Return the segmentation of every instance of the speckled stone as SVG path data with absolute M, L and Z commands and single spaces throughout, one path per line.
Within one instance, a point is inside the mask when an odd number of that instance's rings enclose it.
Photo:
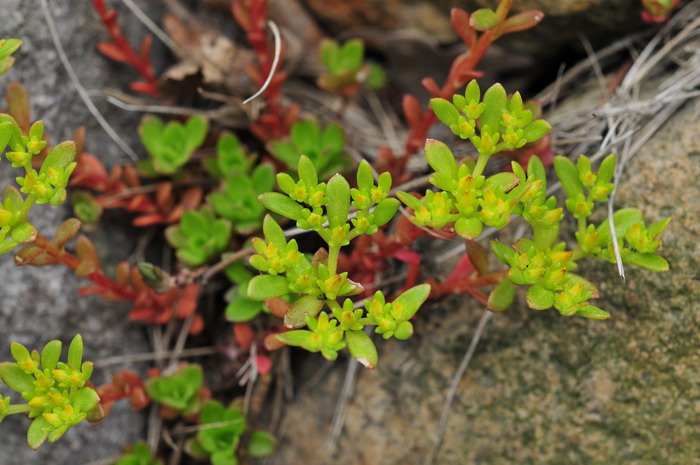
M 697 350 L 700 331 L 700 203 L 700 123 L 697 117 L 700 100 L 695 100 L 679 111 L 627 166 L 615 204 L 640 207 L 650 222 L 671 215 L 674 219 L 663 237 L 663 254 L 671 263 L 671 271 L 662 275 L 629 267 L 627 284 L 621 283 L 612 265 L 593 262 L 583 264 L 582 273 L 600 286 L 603 296 L 597 304 L 611 312 L 614 318 L 603 322 L 561 317 L 553 311 L 535 312 L 519 308 L 493 317 L 466 376 L 460 383 L 447 428 L 444 445 L 435 463 L 440 465 L 503 464 L 551 465 L 664 464 L 683 465 L 696 463 L 700 454 L 700 355 Z M 379 367 L 373 372 L 361 371 L 348 413 L 346 425 L 336 454 L 323 453 L 323 445 L 344 373 L 343 366 L 335 367 L 323 381 L 302 389 L 288 409 L 282 435 L 282 448 L 275 464 L 306 463 L 332 463 L 336 465 L 420 465 L 428 453 L 450 379 L 455 372 L 482 311 L 467 297 L 454 297 L 425 307 L 414 338 L 407 343 L 380 342 Z M 303 363 L 308 376 L 323 363 L 318 356 Z
M 10 254 L 0 255 L 0 360 L 10 360 L 9 341 L 18 341 L 32 348 L 41 348 L 48 340 L 56 338 L 68 343 L 77 331 L 85 338 L 85 358 L 92 361 L 116 355 L 149 351 L 143 327 L 127 321 L 127 306 L 104 302 L 97 298 L 78 298 L 77 289 L 87 284 L 62 267 L 16 268 Z M 15 55 L 16 65 L 0 79 L 0 91 L 12 80 L 21 81 L 30 93 L 33 120 L 43 119 L 53 142 L 68 139 L 77 126 L 87 125 L 86 148 L 109 165 L 126 161 L 125 157 L 91 116 L 71 85 L 54 49 L 38 0 L 3 0 L 0 5 L 0 36 L 23 39 L 24 45 Z M 108 421 L 94 427 L 86 423 L 75 427 L 55 444 L 46 444 L 36 452 L 27 447 L 25 436 L 29 421 L 17 415 L 8 418 L 0 424 L 0 465 L 78 465 L 120 454 L 123 447 L 145 436 L 145 420 L 142 414 L 133 414 L 127 405 L 120 403 L 114 409 Z M 106 36 L 89 1 L 50 0 L 49 4 L 64 46 L 84 86 L 90 90 L 108 87 L 124 89 L 138 76 L 126 67 L 109 62 L 95 50 L 95 44 Z M 120 225 L 109 224 L 90 235 L 101 253 L 106 272 L 111 273 L 116 262 L 127 259 L 134 247 L 134 231 Z M 110 123 L 137 151 L 141 150 L 135 130 L 141 115 L 119 110 L 98 98 L 95 102 Z M 37 206 L 29 216 L 40 231 L 49 237 L 70 212 L 69 207 Z M 0 164 L 0 186 L 10 185 L 18 172 L 4 160 Z M 92 380 L 98 384 L 105 383 L 121 366 L 96 370 Z M 141 24 L 132 19 L 125 28 L 129 37 L 142 37 Z M 152 6 L 147 9 L 152 14 L 158 10 Z M 6 395 L 11 392 L 3 386 L 2 393 Z M 122 2 L 108 2 L 119 7 Z

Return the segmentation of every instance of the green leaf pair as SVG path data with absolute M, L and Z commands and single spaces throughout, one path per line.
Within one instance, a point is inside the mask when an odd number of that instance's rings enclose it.
M 214 465 L 234 465 L 238 463 L 237 451 L 241 438 L 246 431 L 247 423 L 240 403 L 235 402 L 227 407 L 217 401 L 209 401 L 203 407 L 199 416 L 200 427 L 196 436 L 188 440 L 185 445 L 185 449 L 188 454 L 199 460 L 209 460 Z M 258 458 L 265 457 L 272 454 L 276 447 L 276 441 L 274 437 L 264 431 L 256 430 L 251 433 L 248 443 L 247 452 L 250 457 Z
M 166 230 L 166 237 L 171 246 L 175 247 L 178 260 L 188 266 L 193 267 L 201 266 L 218 254 L 225 250 L 229 243 L 232 231 L 232 224 L 228 219 L 218 219 L 208 207 L 203 207 L 195 211 L 191 210 L 184 213 L 179 224 L 171 226 Z
M 168 375 L 162 375 L 151 378 L 146 384 L 146 390 L 149 396 L 156 402 L 160 403 L 169 415 L 179 415 L 186 417 L 195 413 L 199 412 L 202 407 L 202 399 L 200 395 L 203 385 L 203 372 L 201 366 L 193 364 L 188 364 L 180 366 L 176 372 Z
M 319 178 L 323 180 L 327 179 L 334 174 L 343 171 L 351 165 L 351 159 L 343 153 L 345 142 L 345 135 L 340 125 L 330 124 L 323 131 L 317 121 L 310 119 L 296 123 L 292 126 L 289 141 L 274 141 L 269 144 L 269 152 L 277 159 L 284 163 L 291 169 L 296 169 L 303 155 L 309 158 L 318 174 Z
M 318 81 L 319 87 L 332 92 L 337 92 L 343 95 L 351 95 L 356 92 L 360 84 L 365 84 L 370 88 L 379 88 L 383 86 L 385 80 L 384 73 L 377 64 L 364 64 L 364 43 L 359 39 L 351 39 L 340 45 L 336 40 L 326 39 L 320 43 L 320 59 L 325 68 L 325 72 L 320 75 Z
M 141 140 L 149 154 L 151 158 L 140 165 L 144 174 L 157 175 L 169 175 L 173 174 L 190 160 L 195 149 L 199 148 L 204 142 L 208 129 L 208 121 L 202 116 L 196 115 L 188 118 L 184 125 L 175 121 L 165 124 L 156 116 L 145 116 L 138 129 Z
M 225 294 L 225 299 L 228 303 L 225 311 L 226 319 L 234 323 L 240 323 L 247 322 L 255 318 L 264 310 L 265 304 L 261 301 L 250 298 L 247 291 L 249 282 L 253 278 L 253 274 L 246 269 L 243 260 L 239 260 L 228 266 L 225 271 L 230 280 L 236 284 Z
M 163 465 L 163 462 L 154 458 L 149 446 L 144 442 L 139 442 L 134 444 L 130 451 L 119 458 L 113 465 Z

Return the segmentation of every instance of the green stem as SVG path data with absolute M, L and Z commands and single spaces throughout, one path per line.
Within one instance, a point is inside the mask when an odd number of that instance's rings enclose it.
M 544 251 L 550 249 L 554 244 L 559 234 L 559 229 L 558 225 L 550 227 L 544 227 L 540 225 L 532 225 L 533 229 L 534 240 L 536 245 L 539 250 Z
M 337 266 L 339 258 L 340 246 L 329 246 L 328 268 L 330 275 L 333 276 L 337 273 Z
M 32 194 L 29 194 L 24 201 L 20 209 L 19 222 L 24 221 L 26 218 L 28 213 L 35 203 L 36 201 L 36 195 Z
M 480 154 L 477 160 L 477 162 L 473 172 L 472 175 L 474 177 L 480 176 L 482 174 L 485 167 L 490 157 L 489 155 Z
M 9 406 L 7 411 L 8 415 L 22 413 L 26 413 L 30 411 L 30 406 L 27 404 L 19 404 L 15 405 L 11 405 Z
M 342 316 L 342 308 L 339 303 L 335 300 L 328 300 L 327 298 L 326 303 L 327 305 L 332 312 L 335 317 L 338 319 L 341 314 Z
M 587 227 L 586 217 L 581 217 L 579 218 L 578 219 L 578 231 L 585 234 Z

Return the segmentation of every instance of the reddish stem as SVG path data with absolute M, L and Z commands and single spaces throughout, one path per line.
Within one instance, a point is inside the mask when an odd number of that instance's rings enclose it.
M 148 57 L 139 55 L 131 46 L 124 36 L 117 22 L 117 12 L 114 10 L 109 10 L 106 5 L 104 0 L 91 0 L 93 6 L 98 13 L 102 22 L 106 28 L 111 40 L 118 49 L 123 53 L 126 60 L 139 74 L 146 82 L 147 86 L 139 88 L 143 91 L 154 96 L 158 96 L 157 85 L 157 79 L 154 73 L 152 65 Z
M 80 259 L 59 247 L 41 234 L 38 234 L 33 244 L 46 252 L 59 262 L 65 265 L 76 272 L 81 263 Z M 124 300 L 135 301 L 138 297 L 138 292 L 128 289 L 104 275 L 101 271 L 95 271 L 84 277 L 101 287 L 109 290 Z

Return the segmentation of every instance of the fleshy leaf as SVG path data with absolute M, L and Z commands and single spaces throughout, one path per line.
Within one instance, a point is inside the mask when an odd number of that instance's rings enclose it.
M 488 300 L 487 308 L 492 311 L 499 312 L 506 310 L 512 303 L 515 297 L 515 287 L 509 278 L 504 278 L 491 293 Z M 492 248 L 493 246 L 493 240 L 492 242 Z
M 427 299 L 430 294 L 431 288 L 430 284 L 422 284 L 413 287 L 402 293 L 394 302 L 394 304 L 399 303 L 404 306 L 404 318 L 408 320 L 417 312 L 420 307 Z
M 251 433 L 247 450 L 248 455 L 255 458 L 262 458 L 271 455 L 275 451 L 277 444 L 275 437 L 268 433 L 261 430 L 255 430 Z
M 652 253 L 630 253 L 623 258 L 624 262 L 657 272 L 665 272 L 669 271 L 669 263 L 662 257 Z
M 528 289 L 526 296 L 527 302 L 529 307 L 535 310 L 544 310 L 550 308 L 554 303 L 555 296 L 554 292 L 550 291 L 539 285 L 534 285 Z
M 378 360 L 378 356 L 376 348 L 370 337 L 361 330 L 355 331 L 351 330 L 346 332 L 346 338 L 351 355 L 363 365 L 370 370 L 376 367 Z
M 289 293 L 289 288 L 287 279 L 282 276 L 260 275 L 254 277 L 250 282 L 248 286 L 248 296 L 253 299 L 258 300 L 265 300 L 275 297 L 279 297 Z
M 307 296 L 302 297 L 295 302 L 294 303 L 284 317 L 284 325 L 288 328 L 294 329 L 304 327 L 307 322 L 307 316 L 315 317 L 320 312 L 324 305 L 324 302 L 312 296 Z

